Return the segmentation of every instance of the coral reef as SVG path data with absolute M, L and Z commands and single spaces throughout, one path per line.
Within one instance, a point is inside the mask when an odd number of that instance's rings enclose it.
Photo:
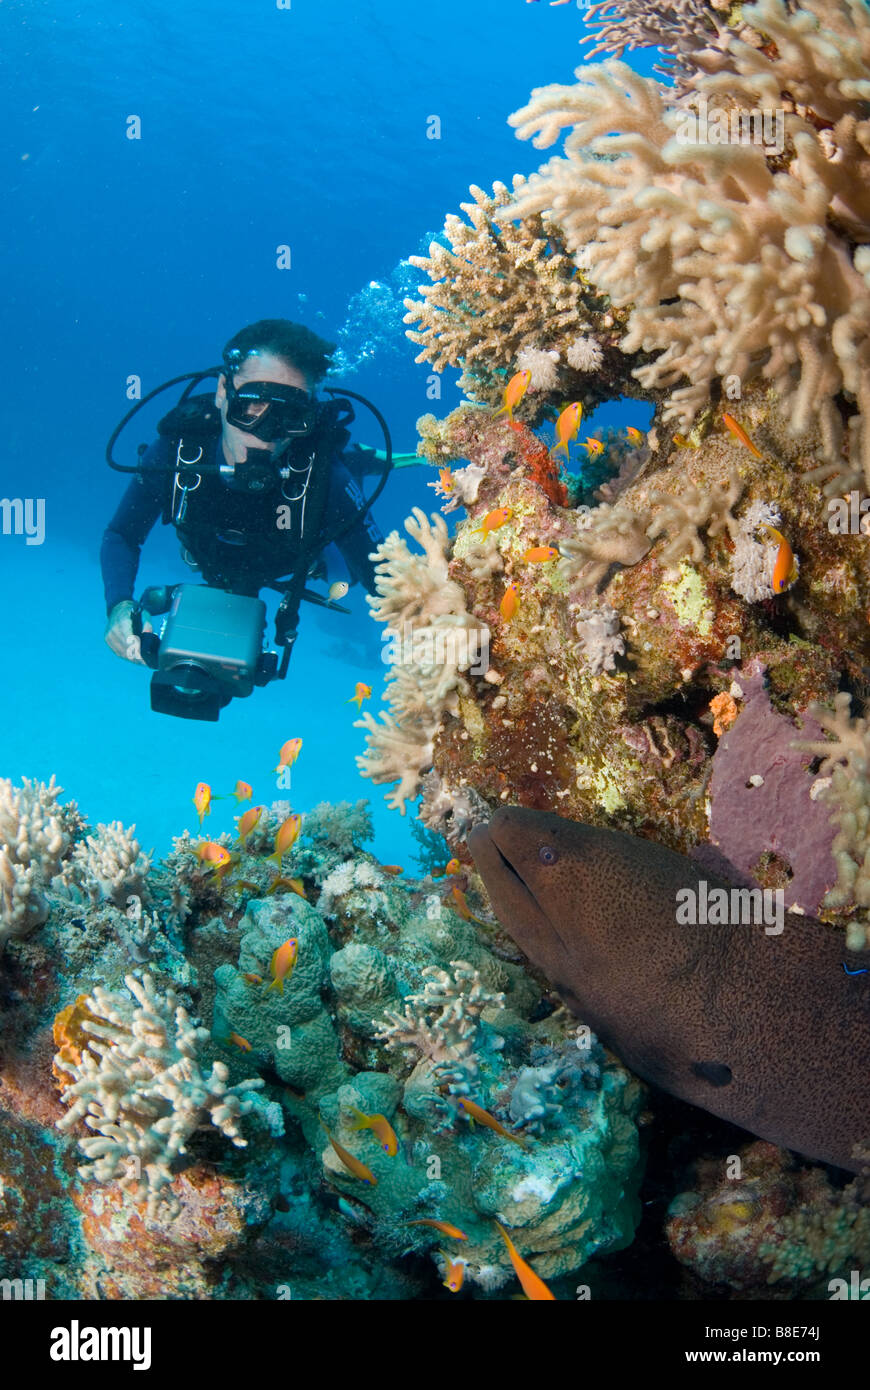
M 464 921 L 431 889 L 390 879 L 369 862 L 358 860 L 352 873 L 333 870 L 324 881 L 317 908 L 302 901 L 249 900 L 242 923 L 238 961 L 218 967 L 214 1033 L 242 1035 L 281 1097 L 290 1131 L 298 1124 L 324 1181 L 341 1194 L 342 1208 L 362 1238 L 391 1260 L 429 1251 L 440 1268 L 436 1235 L 407 1226 L 418 1217 L 452 1221 L 468 1233 L 466 1282 L 490 1292 L 511 1277 L 493 1217 L 514 1227 L 514 1238 L 545 1278 L 573 1272 L 595 1251 L 626 1245 L 638 1215 L 634 1195 L 639 1174 L 635 1115 L 640 1102 L 640 1087 L 584 1033 L 575 1037 L 569 1019 L 542 1009 L 541 992 L 520 966 L 495 954 L 473 923 Z M 297 964 L 282 994 L 255 982 L 290 929 L 299 943 Z M 397 1137 L 396 1153 L 385 1152 L 357 1122 L 359 1113 L 384 1115 Z M 494 1117 L 501 1130 L 472 1125 L 460 1105 L 467 1096 Z M 372 1175 L 373 1183 L 349 1169 L 323 1129 Z M 511 1139 L 515 1125 L 537 1136 Z
M 262 1079 L 252 1079 L 227 1087 L 227 1066 L 214 1061 L 209 1074 L 202 1072 L 198 1052 L 209 1031 L 194 1025 L 172 989 L 161 995 L 147 973 L 140 981 L 131 975 L 124 977 L 129 997 L 97 987 L 66 1013 L 60 1032 L 64 1041 L 54 1061 L 57 1068 L 73 1077 L 60 1098 L 70 1109 L 57 1126 L 66 1132 L 82 1120 L 98 1137 L 80 1139 L 79 1148 L 90 1161 L 79 1168 L 80 1176 L 104 1183 L 117 1179 L 121 1187 L 131 1187 L 137 1200 L 147 1197 L 146 1216 L 152 1216 L 163 1199 L 178 1209 L 178 1201 L 169 1189 L 173 1179 L 172 1165 L 176 1157 L 186 1155 L 189 1138 L 207 1121 L 214 1125 L 237 1146 L 246 1146 L 237 1123 L 254 1105 L 248 1091 L 262 1089 Z
M 451 888 L 390 873 L 361 848 L 372 831 L 367 802 L 314 806 L 280 871 L 296 878 L 305 896 L 285 890 L 266 858 L 287 806 L 277 801 L 235 853 L 230 875 L 206 875 L 189 836 L 179 836 L 167 860 L 149 867 L 150 909 L 132 893 L 125 913 L 100 892 L 71 899 L 58 873 L 39 932 L 6 941 L 0 1070 L 0 1228 L 10 1276 L 26 1261 L 57 1295 L 75 1298 L 263 1298 L 289 1286 L 295 1297 L 412 1297 L 441 1286 L 443 1255 L 434 1230 L 408 1224 L 421 1218 L 451 1220 L 467 1231 L 465 1286 L 491 1297 L 513 1277 L 495 1221 L 503 1221 L 544 1278 L 570 1276 L 592 1255 L 628 1245 L 638 1218 L 640 1085 L 544 995 L 496 927 L 484 924 Z M 51 794 L 57 824 L 69 825 L 66 864 L 86 837 L 86 823 Z M 396 1153 L 386 1152 L 358 1124 L 359 1112 L 385 1117 L 397 1138 Z M 291 934 L 298 945 L 294 967 L 277 987 L 273 958 Z M 148 952 L 148 974 L 128 970 L 130 944 Z M 470 788 L 466 805 L 444 793 L 451 815 L 475 815 Z M 345 1165 L 348 1155 L 376 1180 L 369 1185 Z M 478 1105 L 491 1123 L 474 1124 L 463 1103 Z M 175 921 L 172 904 L 184 899 L 183 921 Z
M 613 312 L 605 297 L 593 291 L 567 251 L 556 220 L 536 214 L 498 223 L 498 214 L 510 206 L 511 194 L 504 184 L 496 182 L 492 196 L 472 185 L 472 202 L 460 204 L 467 221 L 450 213 L 443 229 L 449 248 L 433 241 L 427 257 L 411 257 L 411 263 L 426 272 L 432 284 L 421 286 L 422 301 L 406 300 L 406 324 L 419 324 L 406 335 L 422 349 L 416 361 L 429 361 L 438 373 L 450 366 L 461 366 L 460 387 L 471 400 L 498 406 L 510 375 L 527 367 L 532 373 L 530 389 L 515 412 L 519 419 L 537 420 L 562 397 L 580 398 L 588 408 L 630 383 L 628 365 L 615 347 L 626 315 Z
M 828 1297 L 830 1276 L 848 1276 L 851 1268 L 864 1266 L 870 1256 L 870 1210 L 862 1203 L 857 1182 L 840 1192 L 821 1169 L 799 1166 L 771 1144 L 758 1142 L 726 1160 L 703 1159 L 699 1162 L 695 1187 L 673 1199 L 666 1229 L 672 1252 L 707 1289 L 718 1284 L 754 1297 Z
M 440 726 L 427 719 L 425 748 L 415 741 L 404 763 L 400 720 L 393 772 L 409 790 L 426 786 L 421 818 L 457 848 L 464 834 L 450 823 L 452 800 L 475 793 L 474 814 L 457 816 L 465 830 L 503 801 L 646 834 L 684 852 L 710 840 L 709 781 L 723 725 L 714 699 L 734 699 L 729 735 L 737 736 L 743 705 L 729 692 L 755 657 L 764 663 L 775 713 L 804 712 L 812 702 L 831 699 L 844 670 L 859 680 L 870 653 L 864 613 L 870 606 L 870 581 L 861 537 L 836 534 L 818 522 L 826 507 L 819 483 L 810 476 L 817 458 L 818 436 L 793 444 L 790 419 L 774 397 L 760 390 L 744 399 L 739 419 L 751 438 L 763 438 L 768 452 L 758 459 L 726 429 L 710 429 L 702 449 L 662 441 L 616 458 L 622 479 L 617 499 L 579 510 L 559 504 L 532 476 L 526 460 L 540 444 L 528 430 L 464 405 L 437 426 L 439 460 L 466 459 L 485 472 L 478 493 L 438 574 L 454 585 L 448 602 L 490 633 L 488 670 L 469 675 Z M 768 584 L 775 547 L 754 538 L 759 524 L 769 516 L 800 549 L 799 581 L 775 599 Z M 510 518 L 481 542 L 478 527 L 486 513 L 506 507 Z M 831 863 L 817 839 L 817 863 L 801 862 L 802 873 L 823 877 Z M 556 548 L 562 558 L 540 565 L 523 560 L 530 547 Z M 516 588 L 517 613 L 506 621 L 499 604 L 509 584 Z M 744 553 L 758 546 L 754 588 L 734 579 L 751 571 Z M 792 813 L 787 803 L 771 825 Z
M 833 965 L 822 985 L 745 1024 L 745 1046 L 835 996 L 860 1009 L 862 969 L 841 971 L 843 951 L 870 947 L 870 553 L 859 505 L 870 481 L 870 12 L 862 0 L 610 0 L 587 11 L 593 56 L 572 84 L 541 87 L 511 120 L 521 139 L 565 147 L 536 173 L 472 192 L 435 242 L 356 297 L 344 333 L 345 370 L 385 352 L 402 311 L 420 362 L 458 371 L 466 400 L 443 419 L 422 415 L 417 449 L 444 517 L 419 508 L 377 548 L 372 618 L 384 629 L 385 709 L 361 713 L 359 770 L 400 814 L 419 796 L 420 877 L 377 862 L 367 801 L 312 806 L 278 872 L 269 860 L 277 827 L 298 807 L 274 801 L 242 845 L 228 830 L 214 837 L 232 856 L 217 875 L 187 831 L 154 863 L 122 820 L 92 827 L 52 781 L 0 782 L 0 1233 L 5 1276 L 45 1277 L 52 1299 L 446 1299 L 447 1239 L 427 1221 L 461 1227 L 465 1298 L 505 1297 L 514 1277 L 497 1221 L 542 1279 L 603 1278 L 632 1242 L 646 1196 L 638 1124 L 655 1121 L 668 1161 L 668 1218 L 652 1192 L 641 1238 L 674 1252 L 689 1297 L 827 1298 L 829 1281 L 870 1259 L 864 1142 L 850 1148 L 854 1183 L 758 1142 L 726 1160 L 707 1158 L 709 1130 L 676 1115 L 570 1014 L 494 914 L 465 841 L 500 806 L 528 808 L 632 833 L 638 865 L 652 840 L 737 883 L 783 889 L 786 906 L 811 917 Z M 590 438 L 554 450 L 550 423 L 567 402 L 581 403 Z M 624 52 L 663 45 L 662 83 L 631 71 Z M 620 1042 L 639 1075 L 649 1075 L 638 1009 Z M 605 430 L 587 418 L 600 402 L 641 401 Z M 530 385 L 509 419 L 502 409 L 507 382 L 526 370 Z M 795 1048 L 825 1049 L 824 1018 L 811 1038 L 792 1028 Z M 293 965 L 279 981 L 275 955 L 293 941 Z M 619 904 L 612 871 L 595 903 Z
M 651 547 L 646 528 L 647 515 L 602 502 L 599 507 L 582 514 L 576 536 L 562 540 L 559 548 L 563 557 L 559 563 L 560 574 L 569 584 L 575 582 L 582 588 L 597 586 L 614 564 L 629 566 L 638 563 Z
M 764 378 L 782 401 L 795 435 L 818 427 L 823 468 L 836 492 L 870 478 L 870 263 L 865 245 L 870 233 L 870 136 L 865 107 L 870 91 L 870 18 L 859 0 L 805 0 L 792 11 L 780 0 L 742 6 L 742 18 L 760 37 L 756 47 L 736 33 L 723 34 L 711 11 L 680 16 L 683 64 L 692 65 L 676 96 L 615 59 L 577 69 L 577 85 L 541 88 L 511 120 L 521 137 L 549 147 L 567 127 L 564 157 L 553 158 L 539 173 L 516 182 L 514 203 L 494 214 L 497 219 L 553 217 L 589 282 L 630 316 L 621 348 L 654 354 L 633 373 L 647 391 L 668 393 L 664 417 L 688 429 L 720 383 Z M 631 24 L 602 29 L 599 48 L 637 40 L 638 7 Z M 844 393 L 852 404 L 843 458 L 844 432 L 838 398 Z M 706 32 L 716 28 L 716 63 L 706 63 Z M 720 133 L 707 135 L 717 116 Z M 764 136 L 762 112 L 771 119 Z
M 24 780 L 23 786 L 17 790 L 8 779 L 0 779 L 0 943 L 4 937 L 28 935 L 47 920 L 50 911 L 45 889 L 58 871 L 71 842 L 56 802 L 63 789 L 56 786 L 53 777 L 48 784 Z
M 443 715 L 456 715 L 460 696 L 469 686 L 462 673 L 477 665 L 488 642 L 488 630 L 467 611 L 462 588 L 448 577 L 448 532 L 443 519 L 435 513 L 430 520 L 416 507 L 404 527 L 422 548 L 422 555 L 414 554 L 395 531 L 375 551 L 377 597 L 368 599 L 374 619 L 387 625 L 385 636 L 394 644 L 387 681 L 387 709 L 377 722 L 366 710 L 357 724 L 368 731 L 367 751 L 357 759 L 362 773 L 376 782 L 399 782 L 388 795 L 388 803 L 404 812 L 406 802 L 418 793 L 421 773 L 431 765 L 433 740 Z
M 147 894 L 146 882 L 151 862 L 150 856 L 141 852 L 139 843 L 134 837 L 135 825 L 127 831 L 119 820 L 108 825 L 98 824 L 96 833 L 77 842 L 68 861 L 63 864 L 59 876 L 65 890 L 73 901 L 110 902 L 122 908 L 131 896 L 141 898 Z

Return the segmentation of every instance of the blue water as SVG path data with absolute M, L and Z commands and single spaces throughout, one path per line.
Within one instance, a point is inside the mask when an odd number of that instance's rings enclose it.
M 367 285 L 389 285 L 401 261 L 428 241 L 476 183 L 486 187 L 537 167 L 543 155 L 516 139 L 506 120 L 538 84 L 571 80 L 585 26 L 576 9 L 512 0 L 438 0 L 430 5 L 369 0 L 295 0 L 284 10 L 272 1 L 132 0 L 3 0 L 0 10 L 0 121 L 5 195 L 0 233 L 5 267 L 0 344 L 0 496 L 45 498 L 47 532 L 42 546 L 0 534 L 3 605 L 3 677 L 0 687 L 0 776 L 56 777 L 92 821 L 136 822 L 143 845 L 164 854 L 172 836 L 197 825 L 190 798 L 198 780 L 226 792 L 239 777 L 251 782 L 258 802 L 282 795 L 270 773 L 284 739 L 301 735 L 305 744 L 288 793 L 299 810 L 321 799 L 370 797 L 376 812 L 376 849 L 386 861 L 408 863 L 414 849 L 407 822 L 383 806 L 383 790 L 360 778 L 353 758 L 364 746 L 347 699 L 359 679 L 381 685 L 380 641 L 359 589 L 351 591 L 353 618 L 307 610 L 288 678 L 229 706 L 216 725 L 177 720 L 149 711 L 148 673 L 113 656 L 103 643 L 104 609 L 98 559 L 100 537 L 125 484 L 103 461 L 107 436 L 127 407 L 126 378 L 139 375 L 144 393 L 173 375 L 218 362 L 222 344 L 244 324 L 262 317 L 290 317 L 335 340 Z M 402 335 L 393 304 L 375 353 L 344 380 L 376 402 L 389 420 L 397 450 L 414 450 L 416 418 L 428 410 L 425 367 Z M 399 526 L 413 504 L 432 510 L 426 469 L 395 474 L 375 511 L 384 532 Z M 138 586 L 185 578 L 173 532 L 158 526 L 146 542 Z M 645 421 L 616 403 L 599 411 L 591 425 Z M 232 802 L 217 803 L 208 829 L 231 829 Z M 459 400 L 451 373 L 436 412 L 446 414 Z M 126 441 L 125 462 L 149 432 L 136 422 Z M 363 411 L 356 438 L 381 443 Z M 276 269 L 276 247 L 290 245 L 292 269 Z M 442 139 L 426 139 L 426 121 L 441 117 Z M 633 66 L 648 73 L 655 54 L 632 55 Z M 126 138 L 131 116 L 141 119 L 141 140 Z

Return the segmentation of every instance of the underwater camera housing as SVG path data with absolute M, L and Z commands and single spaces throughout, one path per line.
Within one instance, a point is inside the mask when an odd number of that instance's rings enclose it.
M 140 611 L 169 612 L 161 636 L 143 631 L 139 639 L 143 661 L 155 671 L 151 681 L 151 707 L 153 711 L 190 719 L 214 721 L 232 698 L 250 695 L 255 686 L 264 685 L 276 675 L 277 654 L 262 650 L 266 621 L 266 604 L 259 598 L 242 596 L 206 586 L 183 584 L 170 589 L 147 589 L 140 602 Z

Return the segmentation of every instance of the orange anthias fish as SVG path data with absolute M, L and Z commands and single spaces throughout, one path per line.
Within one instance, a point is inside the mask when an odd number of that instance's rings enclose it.
M 200 782 L 196 787 L 193 799 L 193 803 L 198 814 L 200 826 L 205 816 L 211 813 L 211 806 L 212 796 L 211 787 L 207 784 Z
M 642 443 L 644 439 L 643 433 L 635 427 L 628 426 L 626 429 L 629 439 L 633 445 L 638 445 Z
M 461 1260 L 455 1260 L 446 1259 L 447 1267 L 443 1284 L 450 1292 L 457 1292 L 461 1290 L 464 1281 L 465 1261 Z
M 454 490 L 455 482 L 453 475 L 450 469 L 445 467 L 439 470 L 439 478 L 442 489 L 446 493 L 450 493 Z
M 567 460 L 569 456 L 569 443 L 576 438 L 582 417 L 583 406 L 581 402 L 574 402 L 563 409 L 558 418 L 556 425 L 557 442 L 552 447 L 549 452 L 552 458 L 560 449 L 564 451 Z
M 594 456 L 598 456 L 602 454 L 604 450 L 604 445 L 601 441 L 588 436 L 582 443 L 582 447 L 586 448 L 590 457 Z
M 244 1051 L 252 1051 L 252 1044 L 246 1039 L 235 1032 L 230 1032 L 226 1040 L 227 1043 L 231 1043 L 238 1047 Z
M 400 876 L 403 872 L 402 866 L 396 865 L 380 865 L 383 872 L 391 876 Z
M 780 531 L 768 524 L 762 523 L 758 529 L 766 533 L 779 547 L 774 565 L 772 580 L 772 586 L 775 594 L 781 593 L 793 584 L 797 578 L 799 570 L 798 562 L 789 542 Z
M 491 532 L 499 529 L 509 521 L 513 513 L 511 507 L 501 507 L 490 512 L 485 516 L 481 525 L 473 528 L 470 534 L 481 533 L 485 540 Z
M 724 413 L 722 417 L 722 421 L 735 437 L 757 458 L 762 459 L 763 455 L 743 428 L 733 416 L 728 413 Z
M 531 370 L 525 370 L 517 373 L 511 378 L 505 390 L 503 399 L 505 404 L 499 409 L 492 418 L 496 418 L 503 413 L 507 413 L 509 420 L 513 423 L 513 410 L 518 406 L 526 392 L 531 380 Z
M 249 808 L 241 817 L 238 824 L 238 837 L 239 843 L 243 844 L 247 838 L 259 823 L 265 807 L 261 805 Z
M 210 841 L 205 841 L 198 846 L 197 855 L 200 863 L 208 863 L 214 869 L 219 869 L 228 864 L 232 858 L 226 847 Z
M 496 1220 L 497 1226 L 507 1247 L 511 1262 L 523 1289 L 530 1301 L 556 1301 L 555 1297 L 544 1282 L 520 1255 L 503 1226 Z
M 450 859 L 445 867 L 444 872 L 447 875 L 457 875 L 463 873 L 463 867 L 460 860 L 456 857 Z
M 486 926 L 488 924 L 472 914 L 468 906 L 465 893 L 458 886 L 454 886 L 451 891 L 454 909 L 461 918 L 466 921 L 474 921 Z
M 263 977 L 258 974 L 250 972 L 245 972 L 242 977 L 248 984 L 263 984 Z
M 284 990 L 284 981 L 290 979 L 298 956 L 298 938 L 290 938 L 279 947 L 274 953 L 270 963 L 270 972 L 272 976 L 272 983 L 268 986 L 268 990 L 277 989 L 283 994 Z
M 377 1180 L 369 1168 L 354 1156 L 334 1139 L 321 1118 L 321 1124 L 334 1150 L 347 1170 L 354 1176 L 372 1185 L 377 1185 Z
M 398 1141 L 395 1133 L 385 1116 L 378 1114 L 367 1115 L 356 1107 L 351 1107 L 357 1122 L 351 1127 L 355 1130 L 370 1129 L 384 1151 L 390 1156 L 395 1156 L 398 1149 Z
M 542 545 L 531 547 L 526 550 L 522 557 L 523 561 L 529 563 L 543 563 L 548 562 L 558 557 L 559 553 L 558 549 L 551 546 Z
M 241 780 L 238 780 L 233 793 L 238 804 L 245 800 L 252 800 L 253 793 L 251 785 Z
M 468 1240 L 467 1234 L 452 1224 L 436 1219 L 427 1218 L 414 1220 L 404 1223 L 411 1226 L 425 1226 L 433 1228 L 449 1238 L 460 1240 Z
M 284 892 L 292 892 L 305 899 L 305 894 L 302 879 L 277 876 L 266 891 L 265 896 L 273 895 Z
M 357 703 L 358 710 L 361 709 L 362 701 L 371 697 L 372 691 L 371 687 L 362 682 L 357 682 L 355 686 L 355 693 L 346 703 Z
M 519 591 L 517 583 L 512 583 L 506 588 L 499 605 L 499 611 L 502 618 L 505 622 L 509 622 L 516 614 L 519 608 Z
M 470 1119 L 479 1123 L 515 1143 L 522 1148 L 527 1149 L 527 1145 L 523 1139 L 505 1129 L 496 1119 L 480 1106 L 466 1097 L 459 1097 L 457 1103 L 459 1107 Z
M 279 754 L 279 763 L 274 771 L 279 773 L 291 767 L 295 762 L 298 757 L 302 747 L 303 740 L 298 737 L 286 741 L 282 747 Z
M 280 867 L 281 858 L 290 850 L 297 840 L 301 830 L 302 818 L 300 814 L 294 812 L 281 825 L 276 835 L 274 852 L 268 856 L 265 862 L 275 862 Z

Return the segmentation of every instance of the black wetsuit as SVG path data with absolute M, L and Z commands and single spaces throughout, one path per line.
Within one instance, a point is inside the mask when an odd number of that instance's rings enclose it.
M 354 452 L 334 455 L 330 470 L 328 498 L 321 524 L 313 534 L 310 514 L 306 519 L 303 501 L 286 499 L 295 497 L 293 480 L 283 493 L 280 482 L 262 494 L 233 490 L 215 473 L 202 475 L 201 489 L 189 491 L 185 520 L 171 522 L 206 583 L 242 594 L 257 595 L 262 587 L 290 575 L 302 547 L 309 548 L 321 534 L 325 539 L 349 522 L 364 500 L 352 470 Z M 104 534 L 100 558 L 108 613 L 121 600 L 132 598 L 142 545 L 159 517 L 170 523 L 175 473 L 165 466 L 175 457 L 172 444 L 161 437 L 143 456 L 140 472 L 133 476 Z M 370 512 L 341 537 L 332 549 L 338 562 L 344 561 L 349 582 L 359 582 L 372 592 L 374 568 L 369 555 L 383 538 Z M 220 435 L 205 447 L 203 461 L 224 463 Z M 277 520 L 280 509 L 292 516 L 288 529 L 281 529 Z M 356 461 L 368 451 L 356 450 Z

